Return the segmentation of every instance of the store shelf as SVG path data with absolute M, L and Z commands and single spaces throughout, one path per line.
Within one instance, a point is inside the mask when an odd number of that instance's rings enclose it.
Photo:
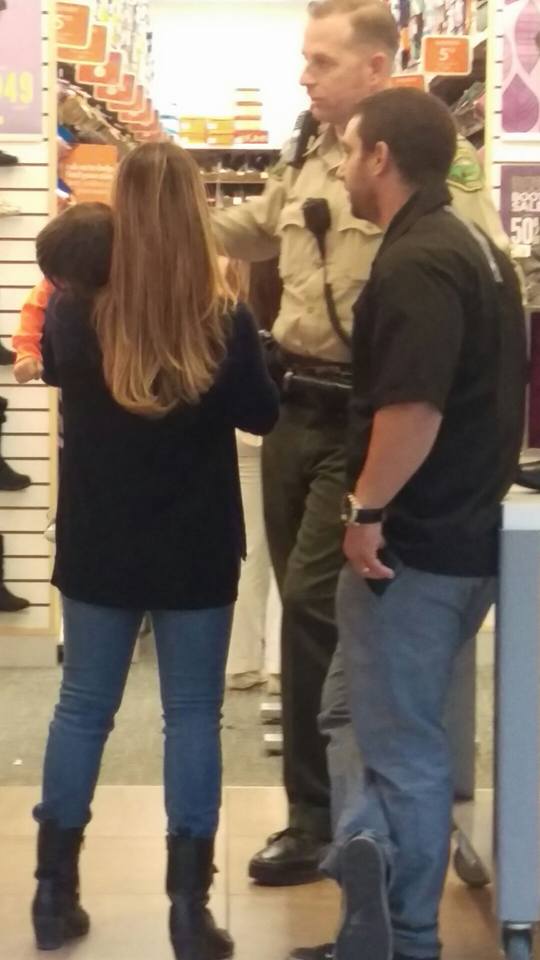
M 198 152 L 202 151 L 218 153 L 233 152 L 241 153 L 248 152 L 254 152 L 263 153 L 270 152 L 277 153 L 281 152 L 282 146 L 278 146 L 266 144 L 236 144 L 229 146 L 221 145 L 193 144 L 178 138 L 178 144 L 189 151 Z
M 249 173 L 245 174 L 230 172 L 224 172 L 223 174 L 219 173 L 203 173 L 203 179 L 206 184 L 235 185 L 264 185 L 268 179 L 268 175 L 259 174 L 259 175 Z

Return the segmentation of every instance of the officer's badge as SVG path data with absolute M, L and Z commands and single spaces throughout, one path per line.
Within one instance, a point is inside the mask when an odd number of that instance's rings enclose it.
M 466 192 L 476 192 L 484 188 L 484 177 L 482 168 L 475 150 L 467 141 L 461 140 L 458 143 L 458 149 L 448 177 L 448 182 L 450 186 L 460 189 Z

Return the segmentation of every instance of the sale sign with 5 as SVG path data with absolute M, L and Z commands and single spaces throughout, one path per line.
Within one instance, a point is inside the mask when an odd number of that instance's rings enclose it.
M 41 0 L 18 0 L 0 11 L 0 139 L 33 138 L 43 136 L 42 101 L 42 34 L 41 21 L 42 15 Z

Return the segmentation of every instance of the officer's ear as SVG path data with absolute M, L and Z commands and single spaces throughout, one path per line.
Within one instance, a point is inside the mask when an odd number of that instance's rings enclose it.
M 386 86 L 392 74 L 393 65 L 387 53 L 381 50 L 373 52 L 370 58 L 370 82 L 372 93 L 378 92 Z

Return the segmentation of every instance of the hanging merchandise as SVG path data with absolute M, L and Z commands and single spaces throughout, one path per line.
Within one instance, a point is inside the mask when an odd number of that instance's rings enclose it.
M 18 158 L 15 156 L 0 150 L 0 166 L 16 166 L 19 162 Z
M 31 485 L 31 477 L 15 472 L 0 454 L 0 490 L 7 491 L 17 491 L 25 489 Z M 0 440 L 2 432 L 2 426 L 6 421 L 6 414 L 8 406 L 8 401 L 4 398 L 0 396 Z
M 7 348 L 0 342 L 0 366 L 9 366 L 13 364 L 15 359 L 15 353 L 11 350 Z
M 12 204 L 7 201 L 0 196 L 0 218 L 4 218 L 18 216 L 22 214 L 22 210 L 19 207 Z
M 0 612 L 7 613 L 12 613 L 21 611 L 28 608 L 31 604 L 28 600 L 18 597 L 10 592 L 6 586 L 4 580 L 5 573 L 4 564 L 4 537 L 0 534 Z

